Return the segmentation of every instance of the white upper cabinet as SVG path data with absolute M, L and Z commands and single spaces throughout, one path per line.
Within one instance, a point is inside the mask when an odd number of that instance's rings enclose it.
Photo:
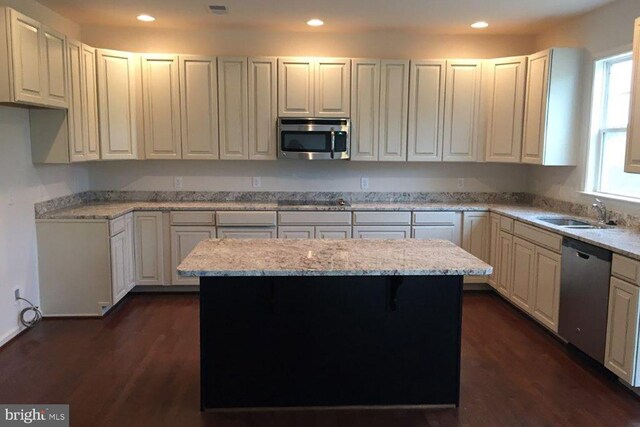
M 527 57 L 513 57 L 496 59 L 486 62 L 488 81 L 486 86 L 488 99 L 485 160 L 489 162 L 520 163 L 521 159 L 522 143 L 522 133 L 524 114 L 524 105 L 526 81 L 526 73 Z
M 523 136 L 522 163 L 556 166 L 576 165 L 576 142 L 580 135 L 579 123 L 581 111 L 581 82 L 583 55 L 582 50 L 569 48 L 555 48 L 530 55 L 528 59 Z
M 83 44 L 82 47 L 82 114 L 85 152 L 86 156 L 86 160 L 96 160 L 100 159 L 99 136 L 98 102 L 97 93 L 96 54 L 96 49 Z
M 248 59 L 248 86 L 249 108 L 248 112 L 249 120 L 249 158 L 253 160 L 275 160 L 277 156 L 277 132 L 276 128 L 277 122 L 277 59 L 273 57 L 257 57 Z
M 315 60 L 310 58 L 279 58 L 278 63 L 278 100 L 279 116 L 284 117 L 312 117 L 314 114 L 315 100 L 315 84 L 314 80 L 315 76 Z
M 378 145 L 380 161 L 406 161 L 407 155 L 408 98 L 409 92 L 409 61 L 401 60 L 382 60 L 381 66 L 380 108 L 379 127 L 379 140 Z
M 69 137 L 69 143 L 70 162 L 87 161 L 87 154 L 84 140 L 85 136 L 83 114 L 83 100 L 84 96 L 83 91 L 83 47 L 81 43 L 73 40 L 68 40 L 68 57 L 69 65 L 68 69 L 69 83 L 69 104 L 67 116 Z
M 627 136 L 627 143 L 625 167 L 625 171 L 629 173 L 640 173 L 640 17 L 635 22 L 634 28 L 633 61 L 633 76 L 631 94 L 630 112 Z
M 412 61 L 410 77 L 408 142 L 408 161 L 442 161 L 443 133 L 443 120 L 445 92 L 446 61 Z
M 21 103 L 58 108 L 68 108 L 67 58 L 66 37 L 50 29 L 36 21 L 9 8 L 0 8 L 0 63 L 6 64 L 9 69 L 0 73 L 0 102 Z
M 373 161 L 378 160 L 378 142 L 380 102 L 380 61 L 372 59 L 353 59 L 352 64 L 352 82 L 351 105 L 352 112 L 351 131 L 351 159 L 361 161 Z
M 249 158 L 248 130 L 249 132 L 247 85 L 247 57 L 219 57 L 218 62 L 218 95 L 220 150 L 220 159 L 227 160 L 245 160 Z
M 346 118 L 350 117 L 351 64 L 351 60 L 343 58 L 323 58 L 316 61 L 315 91 L 314 98 L 315 102 L 314 109 L 314 113 L 315 117 Z
M 101 157 L 106 160 L 136 159 L 138 155 L 137 148 L 137 113 L 136 109 L 137 95 L 136 77 L 139 69 L 139 58 L 133 53 L 98 49 L 97 54 L 97 66 Z
M 219 159 L 218 112 L 218 92 L 217 61 L 215 57 L 180 55 L 179 60 L 180 68 L 179 72 L 181 105 L 182 155 L 184 159 Z
M 278 92 L 279 116 L 286 117 L 350 117 L 351 60 L 344 58 L 278 58 Z
M 480 127 L 480 105 L 482 70 L 482 60 L 448 60 L 447 65 L 444 126 L 443 161 L 471 162 L 477 160 L 478 143 Z
M 181 141 L 181 119 L 179 81 L 179 64 L 177 55 L 152 55 L 146 54 L 141 56 L 142 72 L 142 83 L 145 149 L 145 155 L 147 159 L 178 159 L 182 158 Z

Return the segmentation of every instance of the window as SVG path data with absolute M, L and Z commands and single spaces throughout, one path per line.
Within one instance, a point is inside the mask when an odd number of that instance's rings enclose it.
M 640 175 L 624 173 L 624 169 L 626 146 L 626 139 L 630 100 L 630 93 L 632 78 L 632 53 L 628 53 L 596 61 L 592 122 L 592 141 L 590 153 L 590 169 L 587 179 L 587 191 L 595 192 L 613 196 L 640 199 Z

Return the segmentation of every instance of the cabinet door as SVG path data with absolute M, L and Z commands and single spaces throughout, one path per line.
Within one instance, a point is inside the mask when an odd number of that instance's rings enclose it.
M 489 222 L 490 214 L 487 212 L 465 212 L 463 215 L 463 243 L 462 248 L 478 258 L 486 262 L 489 260 L 489 238 L 490 226 Z
M 497 254 L 498 260 L 496 268 L 497 268 L 496 285 L 498 291 L 506 297 L 510 298 L 512 293 L 513 283 L 513 269 L 514 265 L 512 260 L 514 251 L 513 250 L 513 245 L 514 237 L 510 234 L 500 230 Z
M 280 117 L 312 117 L 314 113 L 315 98 L 314 81 L 315 61 L 308 58 L 279 58 L 278 63 L 278 105 Z
M 529 56 L 527 69 L 525 107 L 523 136 L 522 163 L 542 164 L 544 153 L 543 154 L 544 146 L 549 82 L 550 52 L 548 50 Z
M 353 237 L 359 239 L 408 239 L 411 235 L 411 226 L 355 226 L 353 229 Z
M 217 231 L 217 237 L 220 238 L 247 239 L 269 239 L 277 237 L 277 231 L 275 227 L 219 227 Z
M 636 286 L 621 280 L 612 277 L 610 285 L 605 356 L 605 366 L 632 386 L 640 385 L 637 374 L 638 340 L 638 329 L 639 315 L 638 304 L 640 296 L 640 289 Z
M 315 230 L 313 226 L 283 226 L 278 228 L 278 238 L 283 239 L 311 239 L 315 237 Z
M 499 258 L 500 226 L 500 216 L 494 214 L 490 214 L 490 231 L 489 235 L 490 239 L 489 248 L 489 258 L 488 262 L 493 268 L 493 273 L 489 277 L 489 283 L 492 287 L 497 288 L 497 282 L 498 272 L 500 268 L 499 263 Z
M 146 159 L 178 159 L 182 158 L 181 145 L 181 123 L 178 55 L 142 55 L 141 59 L 142 69 L 142 82 L 145 149 Z
M 314 116 L 335 118 L 340 117 L 350 117 L 351 64 L 351 60 L 344 58 L 324 58 L 316 60 L 315 71 Z
M 510 296 L 512 302 L 527 312 L 531 314 L 533 305 L 535 257 L 535 245 L 519 238 L 513 238 L 513 270 L 511 295 Z
M 409 76 L 409 61 L 383 60 L 381 64 L 380 114 L 379 135 L 379 161 L 405 161 L 407 156 L 406 150 L 407 146 L 408 106 Z
M 486 161 L 494 162 L 517 163 L 521 162 L 522 140 L 522 133 L 524 114 L 524 107 L 527 57 L 513 57 L 493 60 L 485 64 L 491 68 L 488 72 L 489 80 L 487 85 L 488 109 L 486 148 Z
M 42 51 L 44 57 L 43 62 L 45 67 L 44 74 L 46 81 L 45 86 L 46 90 L 45 105 L 54 107 L 68 108 L 67 85 L 67 61 L 66 38 L 64 35 L 46 27 L 43 27 L 43 35 L 44 45 Z
M 43 47 L 41 41 L 43 31 L 40 23 L 9 8 L 11 27 L 11 40 L 13 96 L 15 101 L 42 105 L 46 105 L 45 71 Z
M 245 160 L 249 158 L 248 149 L 248 109 L 247 86 L 247 59 L 238 57 L 220 57 L 218 61 L 219 126 L 220 142 L 220 159 L 227 160 Z
M 164 240 L 162 212 L 136 212 L 134 216 L 135 226 L 135 261 L 136 283 L 140 285 L 164 285 Z
M 275 160 L 277 156 L 277 133 L 276 129 L 277 121 L 277 59 L 272 57 L 263 58 L 249 58 L 248 63 L 249 124 L 249 159 L 254 160 Z
M 83 96 L 82 103 L 82 112 L 83 130 L 85 150 L 87 160 L 96 160 L 100 159 L 99 140 L 98 107 L 97 89 L 96 60 L 96 49 L 83 44 L 82 47 L 82 92 Z
M 477 161 L 477 151 L 480 114 L 480 105 L 482 60 L 452 60 L 447 62 L 444 126 L 444 149 L 443 160 L 460 162 Z
M 137 137 L 136 128 L 137 124 L 136 109 L 136 69 L 139 65 L 135 55 L 131 53 L 106 50 L 97 50 L 98 97 L 100 132 L 100 145 L 102 159 L 111 160 L 137 159 Z
M 199 285 L 199 278 L 195 277 L 182 277 L 177 274 L 177 267 L 200 242 L 204 240 L 215 238 L 216 234 L 215 227 L 180 226 L 171 228 L 171 255 L 172 277 L 172 285 Z
M 408 161 L 442 161 L 443 130 L 444 123 L 443 118 L 445 94 L 445 81 L 446 61 L 412 61 L 410 77 L 408 143 Z
M 83 111 L 84 107 L 83 62 L 83 49 L 81 43 L 73 40 L 69 40 L 67 45 L 68 51 L 68 61 L 69 65 L 68 69 L 69 89 L 69 105 L 67 114 L 70 156 L 71 162 L 76 162 L 85 161 L 87 156 L 86 148 Z
M 180 85 L 181 109 L 182 155 L 183 159 L 219 159 L 218 112 L 218 93 L 217 62 L 215 57 L 209 57 L 181 55 L 179 59 L 180 67 L 179 75 Z
M 351 104 L 352 112 L 351 133 L 351 160 L 364 161 L 373 161 L 378 160 L 378 140 L 380 104 L 380 60 L 354 59 L 352 63 L 352 83 Z
M 125 282 L 128 293 L 135 285 L 135 264 L 134 233 L 134 224 L 133 213 L 125 215 L 125 232 L 124 230 L 125 238 Z
M 627 143 L 625 167 L 625 172 L 632 173 L 640 173 L 640 18 L 635 20 L 634 29 L 633 54 L 633 74 L 629 120 L 627 136 Z
M 316 226 L 315 229 L 315 238 L 320 239 L 348 239 L 352 238 L 352 231 L 351 226 Z
M 421 226 L 413 227 L 412 237 L 418 239 L 432 239 L 447 240 L 459 245 L 461 240 L 459 227 L 454 225 L 443 225 L 441 226 Z
M 561 266 L 561 255 L 536 246 L 535 256 L 534 287 L 534 295 L 532 307 L 532 313 L 535 318 L 555 332 L 558 330 L 559 302 L 560 292 Z
M 126 232 L 122 232 L 110 239 L 111 262 L 112 300 L 112 304 L 115 304 L 122 299 L 127 292 L 126 275 Z

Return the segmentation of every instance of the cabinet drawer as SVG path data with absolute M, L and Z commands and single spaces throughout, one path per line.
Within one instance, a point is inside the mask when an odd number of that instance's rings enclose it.
M 269 239 L 277 237 L 277 227 L 252 227 L 248 228 L 244 227 L 219 227 L 217 230 L 217 238 L 248 239 Z
M 360 239 L 406 239 L 410 238 L 411 232 L 411 226 L 355 226 L 353 229 L 353 238 Z
M 215 225 L 215 212 L 209 211 L 185 211 L 183 212 L 171 212 L 170 216 L 172 225 Z
M 225 211 L 223 212 L 216 212 L 216 218 L 217 224 L 221 226 L 276 226 L 276 211 L 253 211 L 249 212 L 243 211 Z
M 562 237 L 558 235 L 554 234 L 520 222 L 516 221 L 514 225 L 514 234 L 539 245 L 550 249 L 556 252 L 561 252 L 562 246 Z
M 631 282 L 639 286 L 640 286 L 640 262 L 617 254 L 613 254 L 612 267 L 612 275 L 617 277 Z
M 126 224 L 125 220 L 125 216 L 124 215 L 120 217 L 110 221 L 110 236 L 112 237 L 124 231 L 125 229 Z
M 338 212 L 321 212 L 307 211 L 303 212 L 299 211 L 286 211 L 282 212 L 279 212 L 279 225 L 351 225 L 351 213 L 342 211 Z
M 500 229 L 509 233 L 513 233 L 514 229 L 514 223 L 515 221 L 513 219 L 502 216 L 500 216 Z
M 354 212 L 353 217 L 354 225 L 411 225 L 411 212 Z
M 455 212 L 413 212 L 413 225 L 435 225 L 439 226 L 454 225 L 459 222 L 460 218 L 459 213 Z

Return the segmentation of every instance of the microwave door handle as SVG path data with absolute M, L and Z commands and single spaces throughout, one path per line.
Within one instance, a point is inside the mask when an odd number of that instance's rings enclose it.
M 332 130 L 331 133 L 331 159 L 334 159 L 335 149 L 335 131 Z

